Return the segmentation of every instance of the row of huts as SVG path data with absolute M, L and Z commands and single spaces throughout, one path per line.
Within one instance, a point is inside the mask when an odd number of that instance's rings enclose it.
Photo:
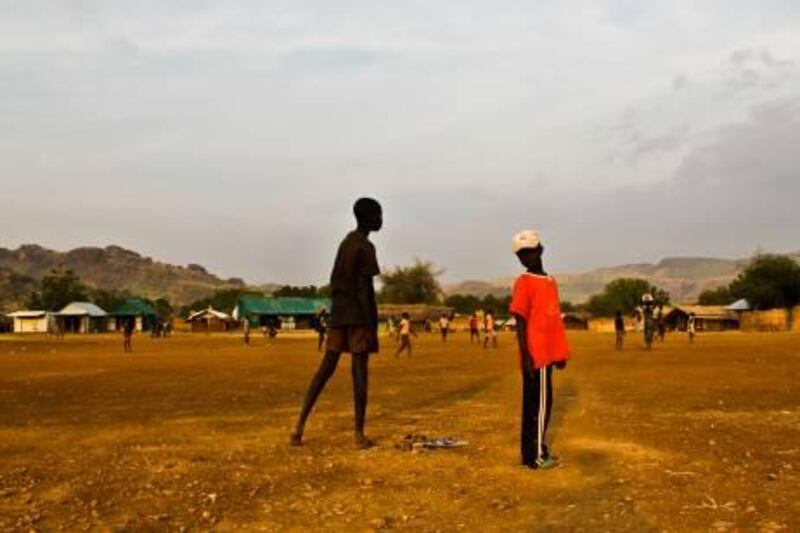
M 37 310 L 26 310 L 14 312 L 7 315 L 13 322 L 13 332 L 18 333 L 95 333 L 122 330 L 126 323 L 132 323 L 136 331 L 146 331 L 151 329 L 158 320 L 156 312 L 147 302 L 137 299 L 129 299 L 112 312 L 107 312 L 92 302 L 73 302 L 56 312 Z
M 331 301 L 323 298 L 267 297 L 245 295 L 240 298 L 235 307 L 228 313 L 212 308 L 192 312 L 186 320 L 193 332 L 222 332 L 237 329 L 246 321 L 253 328 L 275 327 L 284 330 L 315 328 L 321 310 L 331 310 Z M 136 331 L 149 331 L 158 321 L 157 314 L 150 304 L 140 299 L 129 299 L 111 313 L 90 302 L 73 302 L 57 312 L 32 310 L 20 311 L 7 315 L 13 322 L 13 331 L 20 333 L 90 333 L 122 330 L 127 322 L 132 322 Z M 700 331 L 720 331 L 740 329 L 769 330 L 781 330 L 782 326 L 770 316 L 771 323 L 766 323 L 762 312 L 751 311 L 746 301 L 741 300 L 729 306 L 674 305 L 661 308 L 662 316 L 667 330 L 684 332 L 690 315 L 694 314 L 696 327 Z M 422 323 L 427 320 L 435 324 L 442 315 L 452 316 L 451 326 L 455 329 L 466 329 L 470 317 L 455 315 L 451 307 L 431 305 L 378 305 L 379 319 L 384 322 L 391 318 L 397 319 L 403 312 L 408 312 L 414 322 Z M 603 331 L 613 330 L 613 320 L 593 317 L 579 313 L 566 313 L 562 316 L 567 329 Z M 513 329 L 516 323 L 512 317 L 505 320 L 499 320 L 497 326 L 502 329 Z M 628 317 L 629 328 L 633 329 L 642 326 L 634 317 Z

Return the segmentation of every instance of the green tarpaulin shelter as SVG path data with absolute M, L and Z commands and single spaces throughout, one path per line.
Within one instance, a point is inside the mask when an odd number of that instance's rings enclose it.
M 145 301 L 140 299 L 128 299 L 110 314 L 113 321 L 111 329 L 115 329 L 119 330 L 123 329 L 125 321 L 131 320 L 135 321 L 135 329 L 138 331 L 150 330 L 158 319 L 157 314 L 153 307 Z
M 271 320 L 278 320 L 291 318 L 301 327 L 311 327 L 311 323 L 323 308 L 330 310 L 331 306 L 331 300 L 323 298 L 277 297 L 263 297 L 251 295 L 245 295 L 240 298 L 234 311 L 234 317 L 239 320 L 248 319 L 252 325 L 265 325 Z

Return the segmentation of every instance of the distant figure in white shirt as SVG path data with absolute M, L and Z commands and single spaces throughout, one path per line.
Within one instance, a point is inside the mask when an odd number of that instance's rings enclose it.
M 446 342 L 448 333 L 449 331 L 450 321 L 447 315 L 443 314 L 439 321 L 439 325 L 440 331 L 442 338 L 442 342 Z
M 498 347 L 495 329 L 495 320 L 493 316 L 493 311 L 490 310 L 485 313 L 485 335 L 483 347 L 486 349 L 490 341 L 490 339 L 492 343 L 494 349 Z
M 407 350 L 409 358 L 412 354 L 412 346 L 410 340 L 410 336 L 413 335 L 416 337 L 416 333 L 411 328 L 411 321 L 408 313 L 403 313 L 399 326 L 399 347 L 394 357 L 399 357 L 404 350 Z

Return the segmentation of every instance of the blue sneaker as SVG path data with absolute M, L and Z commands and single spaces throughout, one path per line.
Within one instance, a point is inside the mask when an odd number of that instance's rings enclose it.
M 552 456 L 548 456 L 538 460 L 527 466 L 534 470 L 542 469 L 543 470 L 550 470 L 558 468 L 562 466 L 559 460 L 558 460 Z

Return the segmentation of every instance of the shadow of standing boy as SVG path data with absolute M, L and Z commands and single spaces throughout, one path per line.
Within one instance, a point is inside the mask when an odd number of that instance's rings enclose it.
M 301 446 L 306 422 L 319 396 L 336 369 L 342 352 L 352 353 L 352 372 L 355 414 L 355 447 L 362 449 L 371 447 L 375 444 L 364 435 L 364 430 L 367 400 L 369 354 L 378 352 L 378 317 L 373 280 L 380 272 L 377 261 L 375 248 L 368 238 L 369 233 L 379 231 L 383 225 L 382 208 L 376 200 L 369 198 L 361 198 L 353 205 L 358 227 L 346 236 L 339 247 L 331 276 L 331 310 L 328 322 L 328 334 L 325 354 L 318 370 L 312 379 L 295 429 L 291 435 L 290 444 L 296 446 Z

